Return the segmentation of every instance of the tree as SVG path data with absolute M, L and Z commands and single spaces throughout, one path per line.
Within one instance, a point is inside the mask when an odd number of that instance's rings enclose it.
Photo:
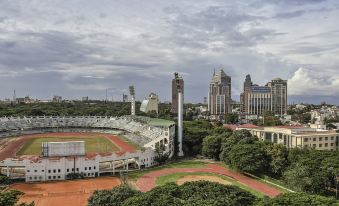
M 263 115 L 263 119 L 261 120 L 259 119 L 253 122 L 254 124 L 262 126 L 275 126 L 282 125 L 282 123 L 279 118 L 274 115 L 273 112 L 269 111 L 266 111 Z
M 20 196 L 24 194 L 23 192 L 16 190 L 11 190 L 7 191 L 1 191 L 0 194 L 0 206 L 14 206 L 18 201 Z M 34 206 L 34 202 L 33 202 L 29 204 L 23 203 L 18 206 Z
M 257 139 L 253 138 L 250 132 L 246 130 L 237 130 L 239 131 L 234 131 L 232 135 L 225 139 L 222 144 L 221 149 L 220 157 L 219 158 L 227 164 L 231 164 L 230 163 L 229 153 L 234 146 L 240 143 L 242 143 L 246 144 L 252 142 L 257 141 Z
M 256 198 L 251 194 L 238 187 L 234 186 L 226 186 L 221 184 L 205 181 L 198 181 L 196 182 L 188 182 L 184 184 L 180 187 L 181 191 L 181 199 L 186 200 L 186 203 L 189 203 L 197 201 L 204 202 L 210 204 L 195 204 L 198 205 L 221 205 L 219 206 L 226 205 L 252 205 Z
M 221 135 L 226 138 L 232 135 L 233 134 L 232 130 L 228 129 L 230 128 L 218 127 L 216 127 L 212 130 L 210 130 L 210 135 Z
M 311 150 L 309 149 L 296 149 L 290 151 L 289 160 L 292 164 L 284 174 L 284 180 L 293 188 L 297 188 L 294 190 L 318 194 L 324 194 L 335 188 L 335 183 L 334 179 L 339 173 L 339 152 L 337 151 Z M 298 152 L 300 153 L 293 158 L 291 156 L 296 154 Z M 303 178 L 302 174 L 307 175 Z
M 315 184 L 313 184 L 312 172 L 310 167 L 299 163 L 296 163 L 284 173 L 284 178 L 288 185 L 292 187 L 295 191 L 296 190 L 300 192 L 307 191 L 311 192 L 315 186 Z
M 141 193 L 134 190 L 133 190 L 126 185 L 122 185 L 111 190 L 99 190 L 95 191 L 88 201 L 88 206 L 121 206 L 125 200 L 131 197 L 133 197 Z
M 207 121 L 192 121 L 188 122 L 184 122 L 184 129 L 183 146 L 184 154 L 187 156 L 195 156 L 202 153 L 201 152 L 203 139 L 207 136 L 208 136 L 212 128 L 211 124 Z
M 165 153 L 166 147 L 164 144 L 158 144 L 160 145 L 156 145 L 155 149 L 155 153 L 156 155 L 154 160 L 161 165 L 161 164 L 165 163 L 168 158 L 169 158 L 169 154 L 167 153 Z
M 266 157 L 264 151 L 260 146 L 259 144 L 238 144 L 233 147 L 229 153 L 229 158 L 230 166 L 235 169 L 243 172 L 256 173 L 263 171 L 266 166 Z
M 336 205 L 336 201 L 335 199 L 317 195 L 312 195 L 304 193 L 286 193 L 273 198 L 265 198 L 260 201 L 255 205 L 258 206 L 323 206 L 332 206 Z
M 230 113 L 225 115 L 225 120 L 224 120 L 226 124 L 237 124 L 239 121 L 239 115 L 235 113 Z
M 160 187 L 157 187 L 150 191 L 128 199 L 124 202 L 123 206 L 145 206 L 143 205 L 161 206 L 165 205 L 168 206 L 198 206 L 202 205 L 215 206 L 226 206 L 230 205 L 234 206 L 239 205 L 252 205 L 256 199 L 253 195 L 237 187 L 233 186 L 227 186 L 216 183 L 209 182 L 205 181 L 198 181 L 196 182 L 188 182 L 180 186 L 179 186 L 174 183 L 170 183 Z
M 213 135 L 215 136 L 209 136 L 203 139 L 202 148 L 202 155 L 203 155 L 209 158 L 216 159 L 214 160 L 219 160 L 219 156 L 221 151 L 221 146 L 223 138 L 223 137 Z
M 266 156 L 268 157 L 269 167 L 270 172 L 274 173 L 276 175 L 281 176 L 282 174 L 285 170 L 288 165 L 288 161 L 287 159 L 288 155 L 288 151 L 286 147 L 284 145 L 280 144 L 275 144 L 266 142 L 262 144 L 265 150 Z

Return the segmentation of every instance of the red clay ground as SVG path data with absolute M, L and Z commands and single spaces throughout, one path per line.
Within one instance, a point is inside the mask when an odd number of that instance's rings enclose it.
M 139 178 L 136 182 L 136 186 L 143 192 L 146 192 L 157 186 L 156 185 L 156 178 L 162 176 L 172 174 L 172 173 L 183 172 L 191 173 L 196 172 L 205 172 L 214 173 L 231 177 L 243 184 L 270 197 L 274 197 L 282 193 L 278 190 L 265 184 L 253 179 L 238 173 L 232 171 L 226 168 L 216 164 L 207 164 L 207 168 L 171 168 L 154 171 L 148 173 Z
M 0 152 L 0 160 L 2 160 L 8 158 L 16 157 L 16 154 L 20 149 L 29 139 L 43 137 L 68 137 L 66 136 L 79 137 L 83 136 L 90 137 L 103 137 L 107 138 L 113 142 L 120 150 L 117 154 L 120 155 L 124 154 L 126 152 L 134 152 L 136 151 L 135 147 L 131 145 L 127 142 L 120 138 L 114 135 L 109 134 L 97 133 L 44 133 L 46 134 L 42 134 L 26 135 L 22 136 L 13 138 L 8 138 L 7 146 L 3 148 Z M 88 157 L 92 157 L 97 154 L 88 154 L 87 153 Z
M 63 181 L 43 183 L 27 183 L 13 184 L 9 189 L 16 189 L 25 193 L 20 199 L 19 203 L 25 202 L 29 203 L 34 201 L 36 206 L 69 206 L 73 205 L 78 206 L 86 206 L 88 198 L 90 197 L 95 190 L 102 189 L 111 189 L 121 184 L 121 181 L 116 177 L 102 177 L 100 178 L 79 180 Z

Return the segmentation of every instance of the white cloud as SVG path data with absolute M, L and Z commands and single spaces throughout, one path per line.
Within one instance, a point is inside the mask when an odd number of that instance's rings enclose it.
M 289 94 L 294 95 L 310 96 L 314 95 L 331 96 L 335 96 L 339 95 L 339 89 L 338 91 L 339 85 L 339 72 L 330 73 L 322 71 L 317 71 L 304 68 L 299 68 L 288 81 L 289 85 Z
M 234 97 L 240 93 L 245 74 L 251 74 L 255 83 L 264 84 L 276 76 L 290 80 L 290 94 L 302 95 L 306 92 L 316 95 L 324 93 L 331 95 L 327 90 L 333 88 L 337 81 L 330 78 L 338 76 L 338 71 L 332 68 L 338 68 L 339 42 L 337 20 L 339 16 L 335 0 L 320 1 L 310 0 L 289 1 L 281 4 L 281 1 L 247 0 L 232 1 L 216 0 L 176 0 L 170 1 L 154 0 L 150 1 L 128 0 L 103 0 L 99 2 L 71 0 L 47 1 L 36 0 L 18 1 L 5 0 L 0 2 L 0 88 L 0 98 L 11 96 L 10 88 L 17 88 L 38 97 L 49 97 L 51 92 L 62 93 L 70 97 L 79 95 L 79 91 L 93 98 L 101 98 L 102 94 L 97 92 L 108 87 L 127 88 L 131 83 L 138 88 L 137 94 L 142 98 L 155 89 L 165 99 L 170 99 L 170 81 L 175 70 L 183 73 L 186 81 L 186 101 L 201 101 L 206 94 L 213 69 L 222 66 L 232 77 Z M 39 87 L 39 82 L 32 79 L 44 77 L 45 87 Z M 297 70 L 300 65 L 314 65 L 305 69 Z M 55 87 L 50 81 L 63 86 Z M 300 84 L 296 90 L 291 87 Z

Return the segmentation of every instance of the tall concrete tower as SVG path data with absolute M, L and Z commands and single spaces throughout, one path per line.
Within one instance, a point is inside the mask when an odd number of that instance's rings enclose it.
M 174 81 L 172 81 L 172 90 L 173 88 L 173 83 L 175 83 L 177 98 L 177 105 L 178 123 L 178 147 L 179 145 L 178 152 L 178 156 L 180 157 L 184 156 L 183 149 L 182 151 L 183 132 L 183 108 L 184 100 L 183 95 L 184 91 L 183 84 L 183 80 L 181 76 L 180 79 L 178 73 L 173 74 L 175 75 Z
M 174 114 L 178 114 L 178 87 L 179 85 L 182 90 L 182 94 L 184 99 L 184 81 L 182 77 L 177 73 L 176 74 L 175 72 L 174 77 L 172 80 L 172 98 L 171 113 Z
M 134 116 L 135 116 L 135 90 L 134 86 L 129 86 L 129 89 L 131 97 L 131 115 Z

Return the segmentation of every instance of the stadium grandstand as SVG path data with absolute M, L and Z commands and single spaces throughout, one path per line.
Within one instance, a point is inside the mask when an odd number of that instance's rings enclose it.
M 26 182 L 60 180 L 68 179 L 75 175 L 80 175 L 83 177 L 94 177 L 106 174 L 111 174 L 154 166 L 156 163 L 154 160 L 156 155 L 155 148 L 160 145 L 165 145 L 165 150 L 164 152 L 172 156 L 174 152 L 175 122 L 166 120 L 135 116 L 109 117 L 90 116 L 74 117 L 42 116 L 40 117 L 4 117 L 0 118 L 0 142 L 2 146 L 0 149 L 0 173 L 14 179 L 25 179 Z M 60 133 L 78 133 L 80 134 L 93 133 L 122 136 L 129 142 L 138 145 L 136 151 L 126 151 L 122 150 L 118 152 L 102 153 L 101 152 L 82 155 L 74 155 L 74 150 L 71 156 L 66 151 L 64 156 L 24 155 L 17 155 L 18 150 L 24 146 L 23 139 L 26 136 L 41 134 L 57 134 Z M 9 147 L 18 141 L 18 145 L 13 148 Z M 6 148 L 11 151 L 6 152 Z

